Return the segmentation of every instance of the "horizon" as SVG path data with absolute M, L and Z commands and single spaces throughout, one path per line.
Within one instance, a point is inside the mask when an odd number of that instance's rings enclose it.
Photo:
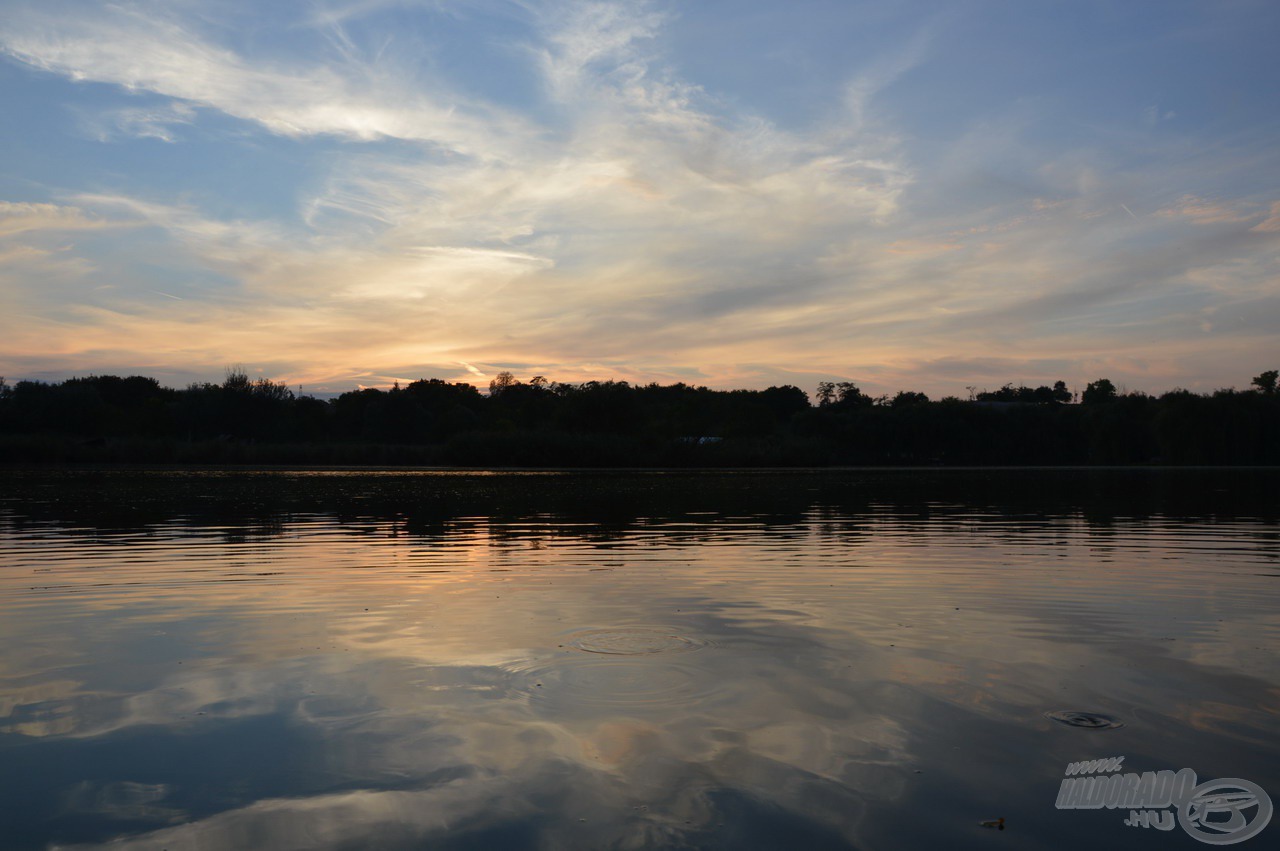
M 368 390 L 391 391 L 418 382 L 441 381 L 472 386 L 484 397 L 492 396 L 490 383 L 473 380 L 452 380 L 435 376 L 422 376 L 411 379 L 395 379 L 385 384 L 369 385 L 359 384 L 345 389 L 310 391 L 305 390 L 305 385 L 291 385 L 262 374 L 251 375 L 239 367 L 227 367 L 224 372 L 224 383 L 237 374 L 252 382 L 264 380 L 285 388 L 296 395 L 331 401 L 346 393 Z M 542 378 L 551 388 L 560 383 L 577 386 L 594 381 L 605 383 L 617 381 L 639 389 L 654 384 L 661 386 L 686 385 L 692 389 L 718 392 L 747 391 L 792 387 L 803 391 L 812 406 L 818 406 L 820 397 L 816 384 L 813 390 L 797 384 L 782 384 L 765 387 L 717 387 L 686 382 L 630 382 L 625 379 L 592 379 L 582 382 L 562 382 L 547 376 L 517 376 L 508 372 L 516 385 L 528 385 L 533 378 Z M 1136 388 L 1112 382 L 1113 389 L 1117 397 L 1136 395 L 1157 399 L 1166 394 L 1188 392 L 1207 395 L 1219 392 L 1274 392 L 1274 373 L 1269 390 L 1258 383 L 1272 371 L 1264 371 L 1243 386 L 1233 385 L 1202 390 L 1176 386 L 1155 390 Z M 135 374 L 85 373 L 58 379 L 11 379 L 0 374 L 0 387 L 10 387 L 23 380 L 55 385 L 64 381 L 91 380 L 101 378 L 141 378 L 156 381 L 162 389 L 182 392 L 195 386 L 224 384 L 218 381 L 193 381 L 183 385 L 167 384 L 154 376 Z M 1039 384 L 1011 381 L 994 386 L 969 385 L 961 389 L 964 393 L 925 394 L 931 402 L 958 399 L 962 401 L 983 401 L 976 397 L 1006 389 L 1023 389 L 1052 388 L 1056 380 Z M 878 404 L 883 400 L 890 400 L 898 393 L 924 392 L 911 387 L 902 387 L 882 393 L 869 393 L 866 388 L 849 381 L 866 397 Z M 1100 376 L 1092 381 L 1076 386 L 1063 381 L 1072 397 L 1066 404 L 1079 404 L 1086 388 L 1096 382 L 1111 381 L 1107 376 Z
M 14 0 L 0 32 L 0 84 L 11 118 L 0 131 L 6 166 L 0 177 L 0 373 L 13 382 L 98 374 L 154 376 L 168 387 L 222 379 L 227 365 L 323 396 L 427 376 L 484 386 L 501 371 L 571 383 L 604 380 L 748 389 L 851 380 L 872 396 L 912 389 L 936 398 L 1062 380 L 1076 393 L 1100 377 L 1141 393 L 1240 388 L 1280 359 L 1280 124 L 1271 83 L 1280 73 L 1272 42 L 1280 10 L 1264 1 L 1211 6 L 1179 1 L 1151 10 L 1092 1 L 1000 9 L 985 3 L 738 3 L 476 2 L 424 6 L 392 0 L 287 5 Z

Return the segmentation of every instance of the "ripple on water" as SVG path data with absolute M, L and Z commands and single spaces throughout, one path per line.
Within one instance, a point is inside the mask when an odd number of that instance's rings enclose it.
M 682 661 L 679 657 L 707 646 L 709 642 L 677 633 L 673 630 L 650 627 L 629 627 L 585 630 L 572 634 L 561 647 L 566 648 L 553 659 L 533 661 L 515 668 L 522 690 L 532 705 L 563 712 L 625 709 L 629 711 L 664 710 L 676 706 L 689 708 L 708 698 L 716 687 L 717 679 L 697 665 Z
M 1084 711 L 1072 711 L 1064 710 L 1060 711 L 1045 712 L 1046 717 L 1065 725 L 1086 729 L 1113 729 L 1125 726 L 1122 721 L 1107 715 Z
M 624 656 L 642 656 L 695 651 L 707 646 L 707 642 L 671 631 L 654 628 L 633 627 L 622 628 L 594 629 L 580 632 L 567 642 L 567 646 L 589 653 Z
M 715 680 L 699 668 L 672 662 L 641 658 L 585 659 L 580 657 L 540 666 L 532 666 L 521 672 L 524 692 L 533 705 L 550 709 L 556 713 L 624 709 L 629 711 L 664 710 L 677 706 L 688 708 L 694 707 L 715 689 Z

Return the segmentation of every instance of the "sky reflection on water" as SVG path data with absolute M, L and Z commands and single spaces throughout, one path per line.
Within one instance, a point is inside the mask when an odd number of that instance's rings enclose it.
M 1280 545 L 1274 472 L 1014 472 L 476 475 L 7 473 L 0 509 L 0 762 L 0 818 L 6 847 L 235 848 L 947 848 L 1168 847 L 1189 837 L 1123 827 L 1121 811 L 1057 811 L 1053 805 L 1066 762 L 1124 754 L 1132 770 L 1192 767 L 1203 777 L 1251 778 L 1279 798 Z M 1104 712 L 1126 722 L 1116 731 L 1072 730 L 1044 716 L 1062 709 Z M 1006 817 L 1001 834 L 978 822 Z

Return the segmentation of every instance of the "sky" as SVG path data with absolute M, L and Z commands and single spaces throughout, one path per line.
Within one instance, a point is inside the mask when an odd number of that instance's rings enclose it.
M 152 375 L 171 387 L 222 378 L 230 367 L 321 393 L 433 377 L 485 384 L 500 371 L 561 381 L 681 382 L 725 388 L 851 380 L 873 395 L 911 389 L 937 396 L 1063 379 L 1075 390 L 1102 376 L 1129 390 L 1241 388 L 1280 362 L 1280 9 L 1272 0 L 1169 0 L 1160 4 L 1071 0 L 575 2 L 571 0 L 379 0 L 244 2 L 237 0 L 0 0 L 0 373 L 10 381 L 108 373 Z

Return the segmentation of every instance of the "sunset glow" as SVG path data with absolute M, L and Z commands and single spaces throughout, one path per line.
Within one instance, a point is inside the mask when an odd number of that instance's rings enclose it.
M 1280 11 L 1268 2 L 1135 4 L 636 2 L 288 2 L 10 0 L 0 12 L 0 151 L 0 374 L 11 380 L 138 372 L 172 385 L 220 379 L 230 364 L 319 393 L 432 377 L 486 384 L 499 370 L 572 382 L 599 379 L 747 387 L 852 379 L 872 394 L 905 389 L 962 396 L 965 387 L 1066 380 L 1075 390 L 1103 375 L 1130 389 L 1241 387 L 1280 360 L 1280 138 L 1275 99 Z

